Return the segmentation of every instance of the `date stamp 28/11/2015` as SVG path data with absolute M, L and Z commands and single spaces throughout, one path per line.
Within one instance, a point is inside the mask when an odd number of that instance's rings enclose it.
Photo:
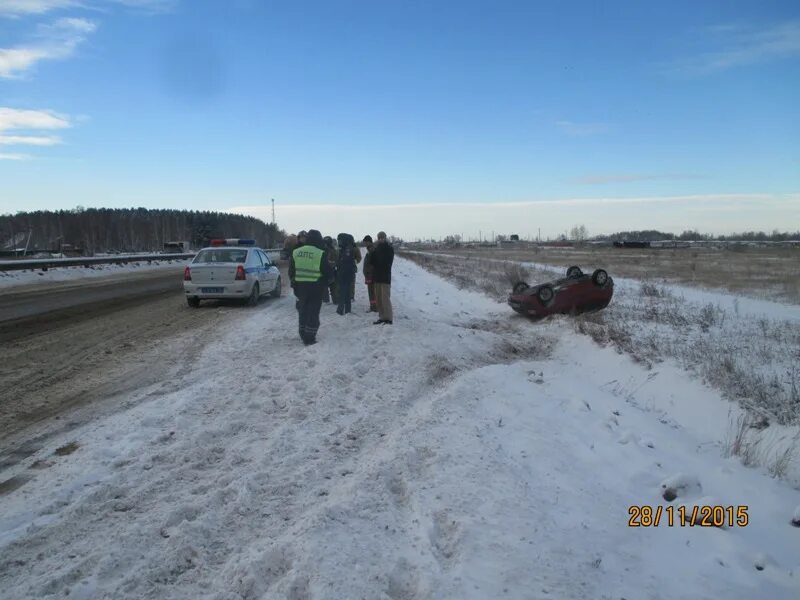
M 628 510 L 629 518 L 628 527 L 657 527 L 663 525 L 670 527 L 745 527 L 749 524 L 748 505 L 728 506 L 717 505 L 713 506 L 706 505 L 689 507 L 685 506 L 667 506 L 631 505 Z

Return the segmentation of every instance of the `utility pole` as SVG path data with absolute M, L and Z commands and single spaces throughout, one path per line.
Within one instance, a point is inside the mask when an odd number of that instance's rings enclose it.
M 273 197 L 271 200 L 271 214 L 272 218 L 271 222 L 271 226 L 268 230 L 268 245 L 271 247 L 275 246 L 275 237 L 277 232 L 277 228 L 275 220 L 275 201 Z

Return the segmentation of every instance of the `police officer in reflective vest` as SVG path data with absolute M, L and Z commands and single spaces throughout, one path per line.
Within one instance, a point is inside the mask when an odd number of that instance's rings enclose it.
M 295 249 L 292 254 L 289 269 L 289 276 L 297 299 L 297 307 L 299 319 L 299 334 L 304 344 L 308 345 L 316 343 L 316 337 L 320 322 L 319 317 L 322 301 L 324 288 L 330 277 L 328 262 L 321 233 L 317 230 L 309 230 L 306 239 L 305 244 Z

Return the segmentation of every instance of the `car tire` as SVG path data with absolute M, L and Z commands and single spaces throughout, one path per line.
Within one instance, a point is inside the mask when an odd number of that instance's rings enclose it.
M 279 298 L 281 297 L 282 289 L 282 282 L 280 276 L 277 279 L 274 290 L 270 293 L 271 297 L 275 298 Z
M 530 287 L 526 282 L 520 281 L 516 283 L 515 283 L 512 289 L 514 294 L 518 294 L 522 293 Z
M 608 275 L 606 271 L 602 269 L 596 269 L 592 275 L 592 280 L 594 284 L 600 287 L 604 287 L 607 283 L 609 279 Z
M 544 285 L 539 288 L 537 292 L 537 296 L 542 303 L 542 304 L 547 305 L 553 301 L 555 294 L 555 292 L 552 286 L 548 285 Z
M 194 308 L 198 308 L 200 305 L 200 299 L 197 297 L 188 297 L 186 298 L 188 306 Z
M 577 266 L 570 266 L 566 272 L 566 277 L 570 279 L 577 278 L 581 277 L 583 274 L 582 270 Z
M 251 287 L 251 292 L 246 302 L 248 306 L 255 306 L 258 304 L 260 297 L 260 287 L 258 282 L 254 282 L 252 289 Z

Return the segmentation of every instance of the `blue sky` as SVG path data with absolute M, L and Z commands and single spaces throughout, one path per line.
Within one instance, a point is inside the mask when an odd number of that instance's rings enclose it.
M 276 198 L 279 223 L 288 228 L 392 229 L 406 237 L 510 230 L 555 235 L 581 222 L 594 234 L 638 227 L 719 232 L 756 228 L 800 229 L 800 4 L 793 2 L 700 2 L 366 1 L 274 2 L 250 0 L 0 0 L 0 212 L 85 206 L 135 206 L 235 210 L 268 218 L 269 198 Z

